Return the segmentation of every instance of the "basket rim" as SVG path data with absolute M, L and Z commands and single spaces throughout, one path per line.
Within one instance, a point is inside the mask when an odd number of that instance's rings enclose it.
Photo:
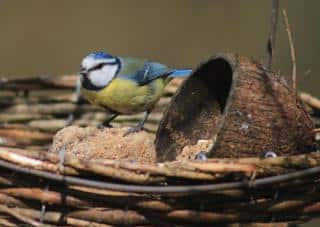
M 0 147 L 0 166 L 6 169 L 17 172 L 33 175 L 42 178 L 67 184 L 92 187 L 101 189 L 114 190 L 125 192 L 150 193 L 194 193 L 208 191 L 215 191 L 233 189 L 249 189 L 262 187 L 305 178 L 320 173 L 320 152 L 315 152 L 291 156 L 262 159 L 256 158 L 224 159 L 209 159 L 206 161 L 177 161 L 165 163 L 149 164 L 142 164 L 125 161 L 109 160 L 103 164 L 93 160 L 87 161 L 80 160 L 76 157 L 65 154 L 61 160 L 59 154 L 51 153 L 46 153 L 39 151 L 27 151 L 11 148 L 6 148 Z M 212 169 L 204 169 L 221 175 L 225 172 L 230 175 L 230 173 L 242 173 L 242 181 L 222 181 L 222 183 L 205 183 L 208 181 L 201 181 L 202 183 L 183 185 L 144 185 L 143 181 L 138 183 L 133 181 L 131 182 L 119 183 L 110 181 L 106 182 L 99 180 L 92 180 L 81 177 L 81 175 L 73 176 L 65 172 L 66 167 L 71 166 L 78 170 L 90 170 L 92 174 L 108 177 L 108 175 L 104 175 L 103 170 L 97 171 L 93 168 L 110 168 L 112 165 L 116 171 L 120 172 L 127 167 L 127 170 L 145 170 L 147 175 L 151 175 L 159 167 L 158 175 L 173 177 L 178 176 L 159 171 L 166 169 L 175 168 L 179 171 L 184 169 L 179 166 L 180 164 L 184 167 L 188 165 L 195 167 L 192 171 L 201 170 L 202 167 L 211 167 Z M 284 165 L 287 171 L 282 173 L 276 172 L 268 176 L 256 177 L 262 165 L 276 169 Z M 51 164 L 51 168 L 45 171 L 39 167 L 44 164 L 43 160 L 50 160 L 55 159 L 56 165 Z M 240 169 L 231 168 L 228 171 L 227 166 L 231 167 L 240 163 Z M 256 166 L 256 169 L 246 169 L 251 166 Z M 34 156 L 23 155 L 29 152 Z M 214 165 L 218 165 L 218 169 L 214 169 Z M 300 167 L 293 171 L 292 167 Z M 34 164 L 28 166 L 28 162 Z M 19 166 L 18 160 L 22 161 Z M 40 160 L 34 158 L 38 156 Z M 166 182 L 166 177 L 162 183 Z M 55 166 L 57 169 L 51 169 Z
M 320 166 L 309 168 L 307 169 L 285 174 L 246 181 L 242 181 L 226 183 L 209 184 L 176 186 L 147 186 L 127 184 L 111 183 L 100 181 L 91 180 L 68 176 L 61 175 L 38 170 L 30 169 L 13 165 L 13 164 L 0 160 L 0 166 L 17 172 L 26 173 L 43 178 L 59 182 L 63 182 L 65 184 L 70 184 L 78 186 L 84 186 L 93 187 L 101 189 L 111 190 L 115 190 L 123 192 L 146 193 L 158 193 L 162 194 L 169 193 L 184 193 L 188 192 L 192 193 L 208 191 L 216 191 L 234 189 L 246 189 L 262 187 L 266 185 L 271 184 L 282 183 L 291 180 L 295 180 L 306 177 L 316 174 L 320 173 Z

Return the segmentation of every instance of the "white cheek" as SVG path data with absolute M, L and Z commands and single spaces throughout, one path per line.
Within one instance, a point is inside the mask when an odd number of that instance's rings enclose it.
M 103 69 L 93 71 L 89 74 L 89 78 L 92 84 L 98 87 L 104 87 L 108 85 L 115 76 L 117 69 L 118 66 L 116 65 L 107 65 L 102 68 Z

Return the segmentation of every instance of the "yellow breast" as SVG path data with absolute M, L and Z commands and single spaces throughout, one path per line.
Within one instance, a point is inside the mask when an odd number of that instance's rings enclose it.
M 101 90 L 97 91 L 93 91 L 82 88 L 82 93 L 85 98 L 90 102 L 95 105 L 106 107 L 117 112 L 124 114 L 130 114 L 142 112 L 152 108 L 154 104 L 158 101 L 162 94 L 165 85 L 165 81 L 161 78 L 157 79 L 153 81 L 147 85 L 142 86 L 138 86 L 134 81 L 130 80 L 117 78 L 112 81 L 107 87 Z

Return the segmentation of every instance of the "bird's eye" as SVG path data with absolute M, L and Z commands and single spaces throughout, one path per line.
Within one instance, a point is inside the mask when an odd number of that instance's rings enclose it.
M 101 69 L 106 63 L 101 63 L 97 65 L 90 69 L 89 71 L 93 71 Z

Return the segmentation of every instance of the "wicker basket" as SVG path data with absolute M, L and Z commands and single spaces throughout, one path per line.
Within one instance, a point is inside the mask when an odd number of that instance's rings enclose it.
M 50 145 L 52 137 L 57 130 L 69 124 L 96 125 L 107 117 L 101 110 L 89 105 L 82 100 L 78 100 L 74 92 L 75 76 L 66 76 L 62 77 L 44 77 L 1 80 L 0 85 L 1 92 L 0 97 L 0 170 L 0 226 L 20 226 L 25 223 L 34 226 L 90 226 L 135 225 L 141 226 L 209 225 L 218 224 L 228 226 L 235 223 L 304 222 L 320 215 L 320 193 L 319 188 L 320 154 L 311 149 L 309 154 L 295 154 L 290 156 L 262 159 L 255 157 L 229 158 L 211 158 L 204 161 L 197 160 L 164 162 L 156 164 L 141 164 L 111 160 L 97 160 L 85 161 L 66 154 L 61 150 L 59 154 L 45 152 Z M 155 132 L 164 110 L 180 81 L 174 81 L 168 87 L 166 93 L 146 126 L 148 131 Z M 318 100 L 304 94 L 303 97 L 309 110 L 315 115 L 319 112 Z M 117 120 L 118 125 L 132 125 L 140 118 L 138 116 L 122 117 Z

